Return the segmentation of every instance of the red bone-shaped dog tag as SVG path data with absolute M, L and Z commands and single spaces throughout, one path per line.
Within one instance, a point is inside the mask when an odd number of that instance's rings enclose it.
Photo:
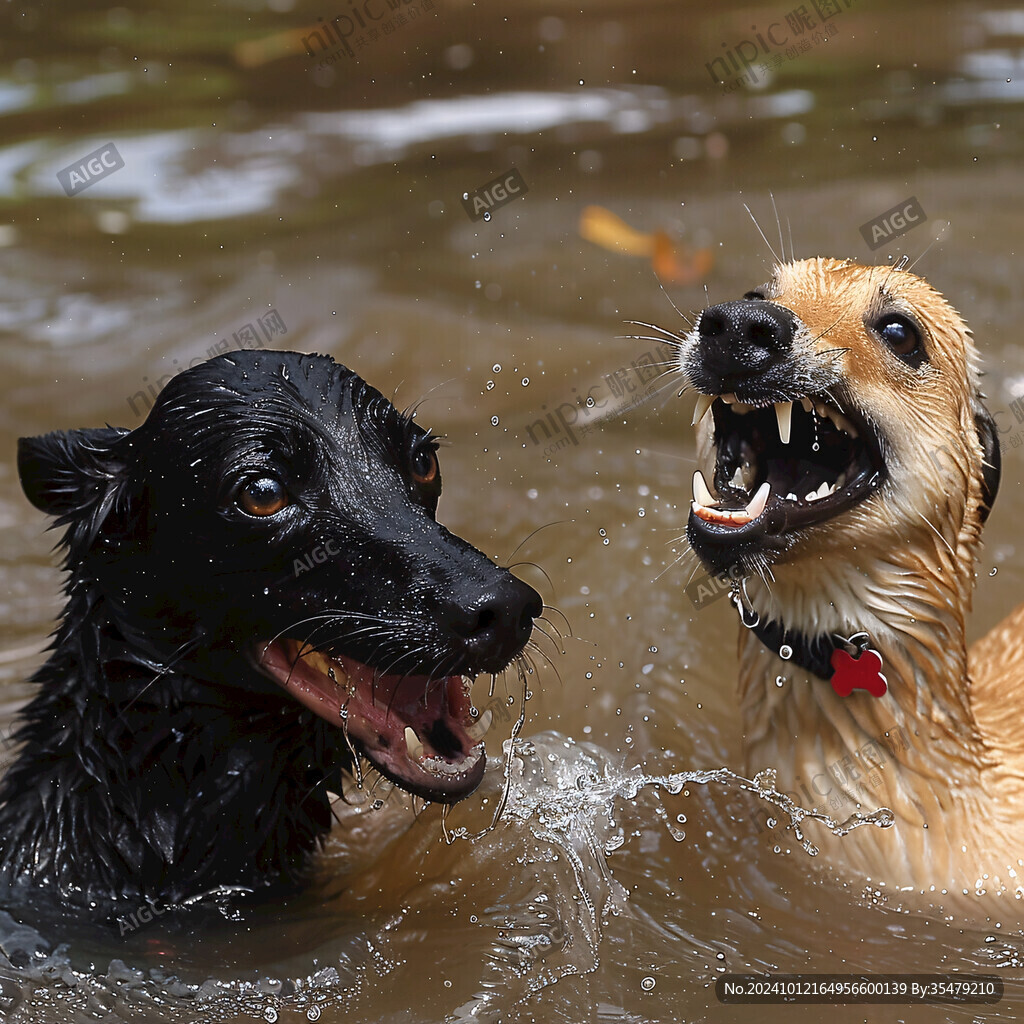
M 834 691 L 841 697 L 849 696 L 854 689 L 864 689 L 876 697 L 882 697 L 887 691 L 887 680 L 881 672 L 882 660 L 877 650 L 868 649 L 855 658 L 842 648 L 836 648 L 831 654 L 831 665 L 834 671 L 831 681 Z

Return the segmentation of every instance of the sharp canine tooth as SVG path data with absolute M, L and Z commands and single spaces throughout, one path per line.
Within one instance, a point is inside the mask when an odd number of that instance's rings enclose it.
M 730 481 L 731 485 L 744 490 L 744 476 L 741 468 L 738 465 Z
M 766 480 L 757 491 L 745 510 L 751 520 L 755 519 L 763 513 L 770 495 L 770 484 Z
M 774 403 L 775 412 L 777 417 L 780 438 L 783 444 L 788 444 L 790 440 L 791 430 L 792 402 L 784 402 L 780 403 Z
M 466 735 L 475 743 L 480 741 L 489 729 L 493 719 L 493 711 L 487 708 L 476 722 L 465 728 Z
M 702 473 L 699 470 L 694 473 L 693 482 L 693 495 L 694 499 L 697 503 L 706 507 L 717 505 L 717 499 L 713 497 L 703 477 Z
M 415 760 L 421 759 L 424 753 L 424 748 L 422 743 L 412 728 L 407 726 L 404 731 L 405 740 L 409 757 Z
M 695 410 L 691 425 L 697 425 L 707 413 L 715 399 L 715 396 L 700 394 L 698 396 Z

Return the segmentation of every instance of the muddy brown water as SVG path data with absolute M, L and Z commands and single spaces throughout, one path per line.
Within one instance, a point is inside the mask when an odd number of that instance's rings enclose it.
M 913 905 L 876 883 L 826 877 L 829 854 L 842 841 L 814 822 L 804 828 L 820 852 L 811 858 L 785 823 L 757 831 L 767 805 L 729 783 L 653 777 L 743 765 L 734 696 L 736 616 L 724 598 L 696 611 L 684 593 L 690 563 L 678 563 L 693 465 L 692 399 L 648 398 L 634 361 L 665 359 L 653 343 L 625 340 L 627 318 L 683 328 L 668 299 L 685 311 L 740 294 L 767 278 L 772 257 L 743 208 L 750 205 L 770 240 L 777 239 L 773 194 L 788 249 L 878 262 L 924 253 L 918 268 L 968 317 L 986 360 L 988 396 L 1006 438 L 1002 487 L 980 563 L 971 635 L 981 635 L 1024 596 L 1019 527 L 1024 431 L 1020 280 L 1023 10 L 1005 5 L 838 2 L 827 41 L 782 7 L 650 2 L 506 5 L 414 0 L 349 57 L 276 55 L 342 6 L 302 4 L 77 6 L 19 10 L 0 35 L 0 565 L 0 728 L 6 733 L 58 609 L 58 579 L 42 519 L 21 496 L 12 459 L 16 436 L 84 425 L 137 425 L 160 381 L 276 310 L 286 330 L 273 345 L 333 354 L 403 405 L 424 398 L 419 419 L 444 435 L 442 521 L 530 579 L 569 620 L 531 677 L 506 814 L 483 838 L 446 841 L 439 812 L 378 788 L 343 810 L 309 891 L 287 903 L 240 903 L 178 929 L 144 921 L 117 944 L 77 935 L 55 960 L 30 972 L 0 971 L 0 1017 L 15 1020 L 513 1022 L 1017 1020 L 1024 1011 L 1024 912 L 1015 901 L 969 916 Z M 1008 987 L 995 1007 L 722 1006 L 713 987 L 722 972 L 995 972 Z M 579 237 L 579 214 L 588 204 L 715 256 L 707 282 L 659 287 L 648 259 L 607 251 Z M 516 722 L 518 685 L 510 677 L 488 701 L 500 712 L 487 744 L 496 761 L 481 792 L 449 815 L 447 830 L 482 831 L 502 790 L 501 743 Z M 125 165 L 77 196 L 64 195 L 56 171 L 112 140 Z M 858 227 L 913 195 L 929 221 L 873 254 Z M 775 24 L 789 45 L 758 53 L 756 83 L 715 85 L 710 71 Z M 514 166 L 530 191 L 474 224 L 459 199 Z

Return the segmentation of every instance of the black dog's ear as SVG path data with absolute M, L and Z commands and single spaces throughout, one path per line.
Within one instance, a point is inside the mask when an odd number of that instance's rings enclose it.
M 982 524 L 987 519 L 999 489 L 1001 474 L 1001 454 L 996 421 L 980 399 L 976 399 L 973 404 L 974 419 L 983 453 L 982 502 L 980 513 Z
M 73 552 L 83 553 L 93 541 L 110 513 L 118 503 L 124 485 L 124 464 L 122 458 L 114 454 L 111 445 L 129 431 L 110 427 L 51 433 L 36 437 L 18 439 L 17 463 L 21 483 L 25 494 L 35 507 L 56 518 L 56 526 L 68 526 L 63 543 Z

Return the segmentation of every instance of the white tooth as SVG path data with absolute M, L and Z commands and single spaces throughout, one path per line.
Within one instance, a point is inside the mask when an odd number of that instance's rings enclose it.
M 697 401 L 691 425 L 695 426 L 702 420 L 715 400 L 715 396 L 710 395 L 698 394 Z
M 806 397 L 802 397 L 800 401 L 804 411 L 810 413 L 812 410 L 812 403 L 810 399 Z
M 744 476 L 741 467 L 737 466 L 737 467 L 729 483 L 736 488 L 744 489 Z
M 811 491 L 806 494 L 804 500 L 808 502 L 815 501 L 817 496 L 816 491 Z
M 846 474 L 844 470 L 837 480 L 835 484 L 834 490 L 839 491 L 845 486 L 846 482 Z
M 813 405 L 814 410 L 817 415 L 822 418 L 827 418 L 828 414 L 828 408 L 823 404 L 816 401 Z
M 780 438 L 783 444 L 788 444 L 790 440 L 791 432 L 792 402 L 774 403 L 778 424 Z
M 412 728 L 407 726 L 404 731 L 405 740 L 409 757 L 414 760 L 420 760 L 424 753 L 424 748 L 422 743 Z
M 711 493 L 703 477 L 702 473 L 699 470 L 694 473 L 693 482 L 693 498 L 697 503 L 706 507 L 717 505 L 718 501 Z
M 753 520 L 762 514 L 766 506 L 770 493 L 770 485 L 768 481 L 765 481 L 755 494 L 751 501 L 746 507 L 746 514 Z
M 730 393 L 719 396 L 725 404 L 734 404 L 737 400 L 735 393 Z
M 818 489 L 816 493 L 816 498 L 819 499 L 826 497 L 833 492 L 831 485 L 826 482 L 823 482 Z
M 799 500 L 796 494 L 792 491 L 786 494 L 786 500 L 790 500 L 795 501 Z
M 488 731 L 493 720 L 493 711 L 487 708 L 476 722 L 466 727 L 465 731 L 468 737 L 475 743 L 480 741 Z

